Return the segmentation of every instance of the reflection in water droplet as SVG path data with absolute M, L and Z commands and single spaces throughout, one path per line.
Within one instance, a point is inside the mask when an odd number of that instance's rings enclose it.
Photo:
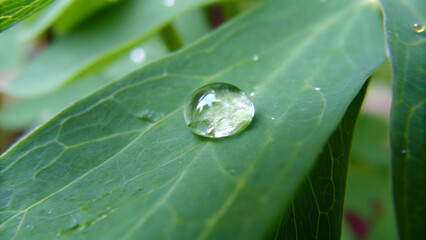
M 275 120 L 275 117 L 270 118 L 273 120 Z
M 254 57 L 253 55 L 253 59 L 254 61 L 258 61 L 259 60 L 259 56 L 258 55 L 255 55 Z
M 318 91 L 322 89 L 319 87 L 315 87 L 315 91 L 316 90 Z
M 256 93 L 252 92 L 251 91 L 250 96 L 254 96 L 255 94 Z
M 423 24 L 417 23 L 415 23 L 413 24 L 414 30 L 416 33 L 422 33 L 424 31 L 425 27 Z
M 164 0 L 164 5 L 167 7 L 171 7 L 175 5 L 175 0 Z
M 188 126 L 195 134 L 211 138 L 219 138 L 233 135 L 240 132 L 249 125 L 254 115 L 255 110 L 253 104 L 246 94 L 238 88 L 232 85 L 225 83 L 212 83 L 204 86 L 196 90 L 192 95 L 185 108 L 184 114 L 185 120 Z
M 131 60 L 136 63 L 140 63 L 144 61 L 146 57 L 146 55 L 145 51 L 141 48 L 135 48 L 131 50 L 130 55 Z
M 406 148 L 405 150 L 404 148 L 401 152 L 404 154 L 408 153 L 407 152 Z

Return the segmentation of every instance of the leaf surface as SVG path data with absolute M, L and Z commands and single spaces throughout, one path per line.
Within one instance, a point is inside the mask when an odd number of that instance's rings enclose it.
M 23 239 L 30 236 L 35 239 L 59 237 L 117 239 L 154 239 L 159 237 L 181 239 L 257 239 L 265 234 L 284 205 L 290 202 L 294 193 L 314 163 L 318 152 L 337 126 L 349 105 L 373 70 L 383 62 L 385 57 L 380 17 L 377 6 L 368 1 L 338 1 L 323 3 L 316 1 L 288 1 L 274 0 L 263 3 L 251 12 L 237 18 L 189 48 L 139 70 L 97 92 L 68 108 L 20 142 L 1 158 L 0 188 L 1 194 L 0 237 Z M 183 109 L 192 91 L 209 82 L 226 82 L 236 85 L 251 95 L 256 109 L 256 116 L 250 127 L 238 135 L 222 139 L 205 139 L 194 135 L 184 124 Z
M 1 32 L 18 22 L 27 17 L 36 11 L 42 8 L 51 2 L 53 0 L 2 0 L 0 3 L 0 32 Z
M 355 124 L 364 98 L 368 84 L 367 82 L 354 100 L 353 100 L 341 122 L 328 141 L 320 151 L 317 161 L 300 187 L 291 202 L 280 218 L 277 229 L 272 239 L 341 239 L 343 208 L 346 189 L 346 183 L 348 168 L 348 164 Z
M 387 41 L 391 63 L 393 68 L 393 97 L 390 120 L 392 160 L 392 173 L 393 189 L 400 239 L 426 239 L 426 232 L 424 227 L 426 224 L 426 138 L 425 134 L 426 104 L 426 33 L 423 28 L 426 21 L 426 2 L 414 0 L 399 1 L 395 0 L 382 0 L 385 16 L 385 22 Z

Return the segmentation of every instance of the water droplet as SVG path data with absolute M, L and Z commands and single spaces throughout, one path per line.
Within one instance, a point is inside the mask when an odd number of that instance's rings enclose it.
M 34 229 L 34 226 L 32 225 L 28 225 L 27 224 L 26 229 L 30 230 L 30 231 Z
M 256 93 L 252 92 L 251 91 L 250 96 L 254 96 L 255 94 Z
M 130 55 L 131 60 L 136 63 L 140 63 L 144 61 L 146 57 L 146 53 L 145 53 L 144 49 L 140 48 L 135 48 L 131 50 Z
M 405 150 L 404 148 L 401 152 L 403 153 L 401 154 L 406 154 L 407 152 L 406 148 Z
M 54 209 L 50 209 L 48 212 L 48 214 L 52 214 Z
M 273 120 L 275 120 L 275 117 L 270 118 Z
M 17 219 L 17 220 L 21 220 L 22 218 L 22 216 L 18 216 Z
M 164 0 L 164 5 L 167 7 L 171 7 L 175 5 L 175 0 Z
M 196 90 L 192 95 L 185 108 L 184 114 L 185 120 L 188 126 L 195 134 L 211 138 L 219 138 L 233 135 L 240 132 L 249 125 L 254 115 L 255 109 L 253 104 L 246 94 L 238 88 L 232 85 L 225 83 L 212 83 L 204 86 Z
M 313 88 L 318 91 L 321 90 L 321 89 L 322 88 L 318 87 Z
M 416 33 L 422 33 L 424 31 L 425 27 L 423 24 L 417 23 L 415 23 L 413 24 L 414 30 Z
M 258 55 L 255 55 L 254 57 L 253 55 L 253 59 L 254 61 L 258 61 L 259 60 L 259 56 Z

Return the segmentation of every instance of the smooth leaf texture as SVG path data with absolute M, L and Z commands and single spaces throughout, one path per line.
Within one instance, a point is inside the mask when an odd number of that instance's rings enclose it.
M 0 32 L 1 32 L 18 22 L 27 17 L 31 14 L 49 4 L 53 0 L 2 0 L 0 3 Z
M 295 195 L 291 202 L 291 206 L 286 209 L 280 219 L 277 230 L 274 234 L 273 239 L 341 239 L 342 220 L 344 199 L 345 199 L 347 172 L 353 133 L 356 121 L 364 98 L 368 83 L 367 82 L 351 104 L 341 122 L 321 151 L 313 168 Z
M 1 193 L 0 237 L 41 239 L 59 237 L 114 239 L 153 239 L 157 238 L 192 239 L 256 239 L 264 235 L 284 206 L 289 204 L 295 192 L 314 163 L 318 152 L 337 126 L 350 103 L 372 71 L 382 63 L 385 59 L 381 21 L 377 6 L 369 1 L 290 1 L 275 0 L 265 2 L 250 13 L 240 16 L 190 48 L 143 68 L 76 103 L 21 141 L 1 158 L 0 189 Z M 194 135 L 185 125 L 182 111 L 192 91 L 209 82 L 229 82 L 254 95 L 253 99 L 256 109 L 256 116 L 250 127 L 236 136 L 223 139 L 205 139 Z
M 426 23 L 426 2 L 414 0 L 399 1 L 395 0 L 382 0 L 385 14 L 385 23 L 388 47 L 394 75 L 393 84 L 393 99 L 391 111 L 391 121 L 390 126 L 391 132 L 392 168 L 393 189 L 400 239 L 426 239 L 426 203 L 426 138 L 425 134 L 426 104 L 426 32 L 418 30 Z M 415 28 L 415 24 L 421 25 Z
M 145 40 L 173 19 L 187 11 L 215 1 L 216 0 L 195 0 L 179 1 L 172 7 L 165 6 L 163 1 L 141 0 L 129 0 L 120 2 L 92 17 L 82 26 L 64 38 L 59 39 L 51 44 L 47 49 L 39 54 L 27 67 L 23 69 L 19 76 L 6 87 L 7 93 L 20 97 L 31 97 L 52 91 L 62 86 L 92 68 L 109 62 L 119 55 Z

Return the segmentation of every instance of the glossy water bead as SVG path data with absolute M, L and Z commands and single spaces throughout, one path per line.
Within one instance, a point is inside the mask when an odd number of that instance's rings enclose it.
M 246 128 L 250 123 L 254 115 L 255 109 L 253 103 L 243 91 L 233 85 L 225 83 L 213 83 L 204 86 L 196 90 L 192 95 L 185 108 L 184 113 L 185 120 L 188 126 L 195 134 L 211 138 L 220 138 L 236 134 Z

